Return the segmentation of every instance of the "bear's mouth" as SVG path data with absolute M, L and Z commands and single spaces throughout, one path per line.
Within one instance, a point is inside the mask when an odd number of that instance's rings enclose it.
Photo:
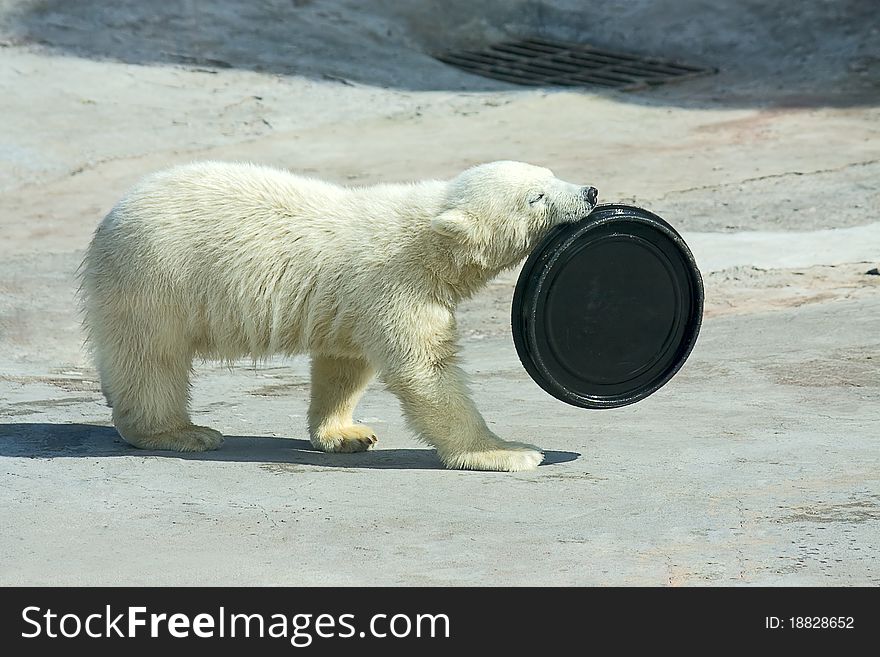
M 581 220 L 587 216 L 594 209 L 590 207 L 584 211 L 572 212 L 568 212 L 564 214 L 561 223 L 575 223 Z
M 564 221 L 567 223 L 576 223 L 582 219 L 586 219 L 591 212 L 596 209 L 597 203 L 588 203 L 590 202 L 584 204 L 583 209 L 579 210 L 576 212 L 566 212 Z

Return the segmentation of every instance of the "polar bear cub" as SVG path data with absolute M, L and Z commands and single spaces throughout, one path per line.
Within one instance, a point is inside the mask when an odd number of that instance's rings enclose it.
M 596 205 L 596 189 L 558 180 L 549 169 L 504 160 L 472 167 L 451 180 L 347 188 L 257 165 L 206 162 L 177 167 L 149 176 L 129 192 L 101 222 L 87 251 L 82 272 L 84 322 L 116 429 L 124 440 L 139 448 L 190 451 L 216 449 L 223 442 L 220 432 L 192 424 L 188 410 L 192 358 L 227 359 L 308 353 L 311 357 L 311 396 L 307 424 L 313 446 L 328 452 L 362 452 L 377 442 L 373 430 L 352 420 L 355 405 L 375 373 L 399 399 L 409 425 L 419 438 L 434 446 L 444 465 L 454 468 L 513 471 L 535 468 L 544 457 L 535 446 L 502 440 L 489 429 L 469 395 L 464 374 L 458 365 L 455 308 L 496 274 L 520 261 L 553 225 L 582 219 Z

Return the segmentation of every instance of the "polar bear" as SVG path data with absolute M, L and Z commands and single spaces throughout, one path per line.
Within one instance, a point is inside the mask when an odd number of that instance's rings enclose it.
M 513 471 L 535 468 L 544 457 L 537 447 L 503 440 L 490 431 L 468 393 L 465 376 L 459 365 L 454 308 L 499 272 L 518 263 L 553 225 L 583 218 L 596 206 L 597 189 L 559 181 L 549 169 L 516 162 L 504 161 L 473 166 L 451 180 L 348 188 L 253 164 L 202 162 L 176 167 L 147 177 L 124 197 L 99 224 L 83 261 L 81 288 L 85 326 L 115 426 L 123 439 L 138 448 L 189 451 L 217 449 L 223 440 L 219 431 L 192 424 L 188 410 L 192 358 L 226 360 L 307 353 L 311 355 L 311 395 L 307 423 L 312 445 L 327 452 L 357 452 L 371 448 L 377 440 L 373 430 L 352 420 L 355 405 L 375 373 L 399 399 L 410 427 L 450 468 Z

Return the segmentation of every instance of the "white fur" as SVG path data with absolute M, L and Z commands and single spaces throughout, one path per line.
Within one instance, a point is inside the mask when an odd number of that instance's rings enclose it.
M 124 197 L 98 227 L 85 258 L 82 277 L 85 323 L 114 422 L 122 438 L 137 447 L 191 451 L 219 448 L 221 433 L 191 424 L 188 407 L 192 358 L 229 359 L 305 353 L 312 355 L 312 387 L 308 421 L 312 444 L 326 451 L 346 452 L 367 450 L 377 440 L 371 428 L 353 423 L 352 410 L 375 372 L 399 398 L 412 430 L 435 448 L 448 467 L 512 471 L 534 468 L 543 458 L 534 446 L 503 441 L 489 430 L 470 397 L 457 358 L 455 306 L 500 271 L 517 263 L 553 224 L 580 219 L 593 208 L 582 188 L 556 179 L 549 170 L 516 162 L 498 162 L 472 167 L 450 181 L 346 188 L 256 165 L 204 162 L 175 168 L 149 176 Z

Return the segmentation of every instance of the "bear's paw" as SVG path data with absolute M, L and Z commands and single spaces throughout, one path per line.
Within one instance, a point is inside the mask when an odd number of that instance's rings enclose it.
M 317 448 L 325 452 L 342 453 L 349 453 L 366 451 L 375 445 L 378 440 L 373 429 L 365 425 L 353 424 L 319 429 L 311 437 L 312 444 Z
M 441 459 L 448 468 L 459 469 L 514 472 L 534 469 L 543 461 L 544 455 L 538 447 L 522 443 L 506 441 L 487 445 L 486 448 L 470 448 L 465 451 L 440 454 Z
M 139 449 L 156 450 L 166 450 L 182 452 L 199 452 L 219 449 L 223 442 L 223 436 L 219 431 L 202 426 L 190 425 L 179 429 L 146 435 L 128 430 L 120 429 L 120 435 L 128 442 Z

